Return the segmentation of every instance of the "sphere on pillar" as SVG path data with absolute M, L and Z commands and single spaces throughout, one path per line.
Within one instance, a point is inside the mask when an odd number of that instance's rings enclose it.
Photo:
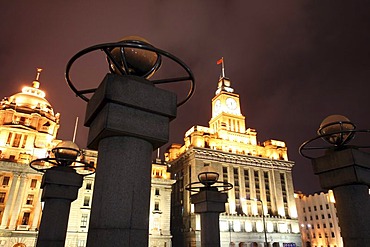
M 117 47 L 110 51 L 115 61 L 124 72 L 128 75 L 133 75 L 146 78 L 147 79 L 151 77 L 159 68 L 161 64 L 161 57 L 155 52 L 150 51 L 143 49 L 134 48 L 126 47 Z M 151 45 L 147 40 L 141 37 L 135 36 L 129 36 L 122 39 L 121 38 L 121 42 L 131 42 L 139 44 Z M 122 75 L 121 71 L 117 67 L 115 63 L 109 59 L 108 60 L 112 71 L 117 74 Z
M 319 136 L 320 135 L 321 135 L 323 139 L 329 143 L 337 146 L 341 146 L 347 143 L 353 139 L 354 135 L 355 126 L 347 117 L 340 115 L 330 115 L 324 119 L 320 125 L 320 127 L 317 132 Z
M 70 141 L 62 141 L 53 149 L 52 150 L 59 164 L 63 166 L 70 166 L 77 158 L 81 153 L 79 147 L 74 142 Z

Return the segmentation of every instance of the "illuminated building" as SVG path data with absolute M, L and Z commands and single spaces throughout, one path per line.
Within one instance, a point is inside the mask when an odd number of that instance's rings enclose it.
M 307 196 L 301 193 L 296 193 L 296 201 L 297 207 L 303 246 L 310 247 L 319 247 L 323 246 L 338 247 L 343 247 L 343 241 L 340 232 L 340 228 L 338 222 L 338 218 L 336 214 L 335 198 L 334 197 L 333 191 L 330 190 L 326 193 L 322 192 Z
M 42 210 L 40 183 L 41 184 L 42 175 L 29 167 L 29 161 L 39 158 L 43 158 L 49 155 L 51 150 L 61 141 L 56 139 L 59 126 L 60 113 L 55 113 L 50 104 L 45 98 L 45 92 L 40 89 L 39 77 L 42 69 L 38 69 L 36 78 L 33 82 L 31 87 L 24 87 L 21 92 L 2 100 L 0 104 L 0 247 L 22 247 L 35 246 Z M 150 213 L 149 246 L 162 246 L 171 247 L 170 218 L 171 185 L 175 182 L 170 179 L 170 175 L 167 171 L 167 166 L 157 159 L 152 166 L 152 187 Z M 71 205 L 66 242 L 66 247 L 85 247 L 94 185 L 94 174 L 85 177 L 77 199 Z M 88 163 L 96 165 L 98 152 L 90 150 L 84 150 L 81 159 Z
M 172 144 L 165 153 L 166 160 L 171 166 L 171 175 L 176 181 L 173 187 L 172 204 L 172 220 L 171 224 L 174 246 L 200 246 L 200 216 L 193 213 L 193 206 L 190 202 L 190 192 L 183 189 L 185 185 L 198 181 L 197 176 L 204 165 L 211 165 L 220 175 L 221 180 L 233 184 L 234 188 L 228 192 L 228 203 L 226 203 L 226 212 L 220 215 L 220 232 L 222 246 L 264 246 L 264 228 L 262 215 L 265 214 L 267 241 L 271 246 L 301 246 L 301 241 L 292 178 L 292 169 L 294 162 L 288 160 L 287 153 L 287 147 L 283 141 L 269 140 L 260 145 L 257 140 L 257 131 L 246 127 L 245 117 L 241 112 L 239 95 L 234 92 L 229 79 L 222 74 L 218 83 L 216 94 L 212 100 L 212 116 L 208 127 L 200 126 L 194 126 L 185 133 L 184 144 Z

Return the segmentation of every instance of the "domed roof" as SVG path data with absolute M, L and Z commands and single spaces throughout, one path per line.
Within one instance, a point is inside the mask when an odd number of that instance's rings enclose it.
M 42 69 L 37 69 L 37 74 L 36 78 L 33 82 L 31 87 L 27 86 L 23 87 L 22 92 L 14 94 L 8 98 L 4 98 L 1 103 L 1 108 L 13 108 L 17 110 L 23 110 L 28 112 L 32 112 L 43 113 L 52 117 L 55 117 L 54 111 L 51 105 L 45 98 L 45 92 L 39 89 L 40 84 L 38 80 Z

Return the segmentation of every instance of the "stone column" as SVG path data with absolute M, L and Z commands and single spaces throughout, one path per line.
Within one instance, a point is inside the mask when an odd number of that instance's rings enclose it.
M 38 226 L 39 221 L 42 209 L 41 206 L 41 196 L 42 194 L 40 189 L 39 191 L 37 201 L 35 202 L 35 206 L 33 211 L 34 213 L 33 219 L 30 230 L 35 230 Z
M 58 167 L 56 166 L 46 171 L 41 184 L 42 192 L 42 201 L 44 201 L 44 205 L 37 242 L 37 247 L 64 247 L 69 216 L 71 202 L 77 199 L 79 189 L 82 185 L 83 177 L 77 173 L 72 167 Z
M 337 213 L 341 230 L 344 246 L 367 246 L 370 242 L 370 198 L 369 194 L 370 178 L 370 154 L 358 150 L 353 148 L 349 148 L 339 151 L 331 151 L 319 158 L 313 159 L 312 163 L 314 172 L 319 178 L 322 188 L 333 190 L 336 202 Z
M 20 182 L 18 192 L 15 200 L 9 225 L 9 229 L 14 230 L 16 229 L 17 222 L 19 218 L 19 214 L 21 209 L 24 198 L 24 193 L 26 189 L 25 186 L 27 179 L 27 175 L 25 174 L 21 174 L 20 177 Z
M 17 193 L 16 189 L 18 184 L 18 179 L 20 175 L 15 173 L 14 175 L 13 173 L 13 178 L 11 184 L 11 185 L 6 203 L 4 212 L 1 223 L 0 229 L 6 229 L 8 226 L 9 216 L 14 204 L 14 197 Z
M 219 213 L 225 212 L 225 204 L 227 200 L 227 194 L 218 191 L 208 190 L 203 190 L 198 193 L 191 196 L 191 202 L 194 203 L 195 209 L 195 213 L 199 213 L 201 217 L 201 247 L 219 247 L 220 245 Z
M 88 142 L 88 147 L 99 151 L 91 213 L 87 243 L 88 247 L 123 246 L 131 247 L 136 246 L 148 246 L 150 189 L 151 181 L 151 160 L 153 151 L 167 142 L 169 134 L 169 123 L 176 115 L 176 94 L 157 88 L 150 82 L 139 77 L 108 74 L 89 101 L 86 113 L 85 126 L 90 127 Z

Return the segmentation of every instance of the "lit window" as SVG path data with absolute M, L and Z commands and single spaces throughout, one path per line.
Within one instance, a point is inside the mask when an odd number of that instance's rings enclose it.
M 32 179 L 31 181 L 30 188 L 34 188 L 32 189 L 36 188 L 37 183 L 37 179 Z
M 85 196 L 84 199 L 83 206 L 89 206 L 90 204 L 90 196 Z
M 85 247 L 85 240 L 78 240 L 77 245 L 77 247 Z
M 22 135 L 20 134 L 15 134 L 15 136 L 13 142 L 12 147 L 19 147 L 20 142 L 21 138 Z
M 91 190 L 92 186 L 92 183 L 91 182 L 87 182 L 86 185 L 86 190 Z
M 9 184 L 10 177 L 6 176 L 4 176 L 2 183 L 3 187 L 4 186 L 10 185 Z
M 27 205 L 32 205 L 33 204 L 34 196 L 33 194 L 28 194 L 26 202 Z
M 159 202 L 155 202 L 154 209 L 155 211 L 159 211 Z
M 3 204 L 5 201 L 6 193 L 4 192 L 0 192 L 0 204 Z
M 21 225 L 28 225 L 29 220 L 30 216 L 30 213 L 29 212 L 25 212 L 23 215 L 22 222 L 21 220 Z
M 81 228 L 86 228 L 88 219 L 88 214 L 82 214 L 81 219 Z

